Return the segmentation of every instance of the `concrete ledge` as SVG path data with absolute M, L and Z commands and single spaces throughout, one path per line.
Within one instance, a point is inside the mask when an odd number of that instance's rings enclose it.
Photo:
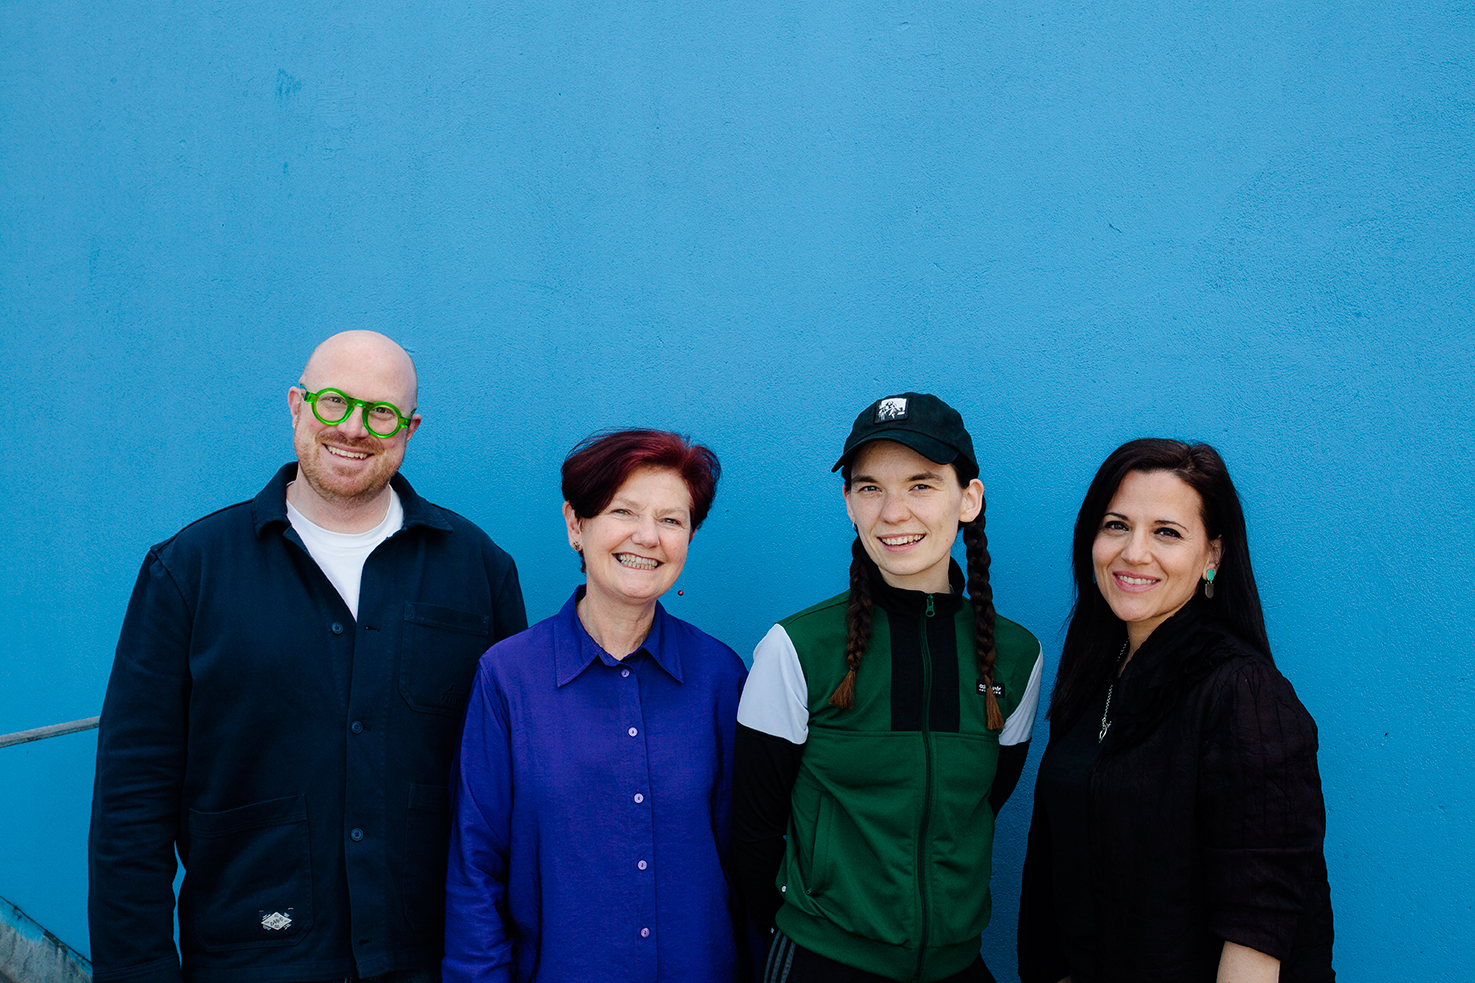
M 0 983 L 91 983 L 90 962 L 42 927 L 9 901 L 0 897 Z

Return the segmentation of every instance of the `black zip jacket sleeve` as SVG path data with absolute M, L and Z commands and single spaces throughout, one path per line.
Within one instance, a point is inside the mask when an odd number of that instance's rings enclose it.
M 989 804 L 996 817 L 1012 793 L 1023 771 L 1028 752 L 1029 740 L 1014 745 L 1001 745 L 994 778 L 989 797 Z
M 785 852 L 785 836 L 792 807 L 792 793 L 805 749 L 785 739 L 737 724 L 734 755 L 732 834 L 732 855 L 737 889 L 755 923 L 765 930 L 772 929 L 783 898 L 776 882 Z

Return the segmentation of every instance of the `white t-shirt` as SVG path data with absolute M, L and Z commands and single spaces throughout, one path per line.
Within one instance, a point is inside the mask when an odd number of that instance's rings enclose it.
M 403 509 L 398 494 L 391 488 L 389 505 L 384 519 L 375 527 L 362 533 L 341 533 L 328 530 L 313 523 L 287 502 L 288 518 L 312 557 L 340 594 L 357 621 L 362 569 L 367 558 L 379 544 L 401 528 L 403 521 Z

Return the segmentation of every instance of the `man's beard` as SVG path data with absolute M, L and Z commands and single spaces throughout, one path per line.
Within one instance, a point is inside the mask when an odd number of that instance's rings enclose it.
M 299 475 L 304 478 L 316 494 L 324 501 L 349 505 L 369 501 L 380 495 L 398 469 L 402 456 L 386 452 L 383 441 L 375 438 L 350 439 L 332 428 L 315 433 L 303 428 L 294 437 L 294 448 L 297 453 Z M 326 448 L 324 437 L 335 437 L 335 443 L 370 454 L 369 466 L 351 476 L 335 473 L 331 464 L 331 453 Z

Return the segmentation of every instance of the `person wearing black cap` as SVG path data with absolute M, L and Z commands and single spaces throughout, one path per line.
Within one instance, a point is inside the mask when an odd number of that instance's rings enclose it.
M 935 396 L 909 392 L 876 400 L 858 416 L 834 470 L 842 471 L 846 511 L 856 528 L 848 591 L 778 622 L 759 643 L 739 708 L 734 765 L 733 858 L 740 892 L 758 924 L 772 932 L 763 983 L 869 983 L 882 980 L 993 981 L 978 952 L 990 911 L 989 879 L 994 818 L 1022 772 L 1038 699 L 1042 661 L 1039 643 L 1025 628 L 994 614 L 984 522 L 984 491 L 972 442 L 959 413 Z M 967 581 L 950 554 L 960 528 L 966 545 Z

